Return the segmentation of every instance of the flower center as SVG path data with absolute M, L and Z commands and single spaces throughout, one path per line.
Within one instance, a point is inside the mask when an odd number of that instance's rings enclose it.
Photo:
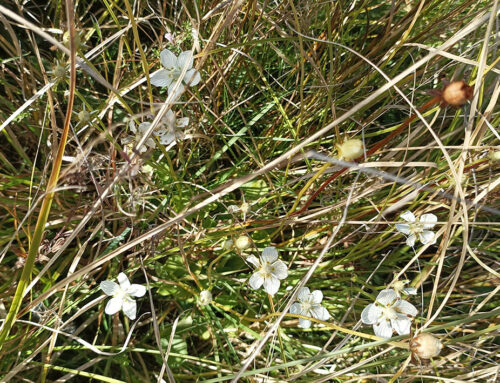
M 271 277 L 271 276 L 273 269 L 272 265 L 268 262 L 267 261 L 263 263 L 260 271 L 262 275 L 264 278 L 268 278 Z
M 418 234 L 423 232 L 424 230 L 423 225 L 420 223 L 412 223 L 408 226 L 410 226 L 410 232 L 414 234 Z
M 301 306 L 303 314 L 304 313 L 309 313 L 310 310 L 312 306 L 312 303 L 309 301 L 303 301 L 305 302 L 301 302 Z
M 382 316 L 383 318 L 388 320 L 397 318 L 397 314 L 395 310 L 391 307 L 384 307 L 382 312 Z

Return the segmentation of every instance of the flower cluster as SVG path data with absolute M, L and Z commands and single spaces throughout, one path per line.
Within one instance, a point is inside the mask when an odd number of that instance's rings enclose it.
M 202 80 L 199 72 L 193 68 L 193 56 L 191 51 L 184 51 L 178 57 L 171 51 L 165 49 L 160 54 L 160 61 L 165 68 L 155 73 L 151 78 L 151 84 L 160 87 L 168 87 L 168 93 L 171 94 L 175 88 L 174 100 L 180 97 L 186 86 L 195 86 Z M 127 145 L 130 151 L 134 146 L 139 153 L 143 153 L 149 149 L 154 149 L 156 145 L 154 137 L 156 137 L 161 144 L 167 146 L 183 138 L 184 135 L 181 129 L 186 127 L 190 121 L 187 117 L 177 119 L 174 112 L 169 109 L 151 135 L 140 148 L 136 146 L 151 128 L 151 122 L 143 122 L 136 126 L 135 122 L 131 120 L 129 124 L 129 129 L 133 136 L 126 137 L 121 141 L 122 145 Z M 179 85 L 175 87 L 179 79 Z
M 402 294 L 409 295 L 416 295 L 417 291 L 412 287 L 406 287 L 408 280 L 399 281 L 395 280 L 390 287 L 380 291 L 375 301 L 364 308 L 361 314 L 361 321 L 368 325 L 372 325 L 376 335 L 386 339 L 391 338 L 394 332 L 400 335 L 409 335 L 413 318 L 418 314 L 417 308 L 409 302 L 401 298 Z M 288 275 L 288 267 L 279 257 L 278 250 L 274 247 L 265 247 L 259 259 L 253 255 L 247 256 L 246 261 L 254 266 L 255 270 L 249 279 L 249 284 L 251 288 L 256 290 L 262 287 L 270 296 L 274 296 L 279 290 L 281 283 Z M 136 301 L 131 297 L 141 297 L 145 294 L 146 290 L 142 285 L 131 284 L 125 274 L 121 273 L 117 276 L 119 284 L 108 280 L 101 282 L 100 287 L 103 292 L 112 297 L 106 305 L 105 312 L 111 315 L 123 310 L 124 314 L 132 320 L 136 318 Z M 326 308 L 321 305 L 324 296 L 320 290 L 310 291 L 309 287 L 301 287 L 297 295 L 297 301 L 290 306 L 290 313 L 302 316 L 298 322 L 299 327 L 306 329 L 311 327 L 312 322 L 309 318 L 324 321 L 330 319 L 330 314 Z M 406 242 L 412 246 L 416 240 L 417 234 L 422 242 L 427 243 L 434 239 L 434 232 L 427 230 L 433 227 L 438 218 L 432 214 L 424 214 L 418 222 L 413 214 L 407 211 L 400 216 L 409 224 L 397 224 L 398 230 L 410 236 Z M 442 346 L 436 342 L 432 343 L 423 336 L 418 341 L 414 342 L 414 347 L 424 358 L 429 355 L 436 355 Z M 204 306 L 212 303 L 213 297 L 210 290 L 202 290 L 198 297 L 198 304 Z M 236 242 L 236 246 L 242 251 L 250 247 L 250 239 L 246 236 L 240 236 Z M 427 343 L 434 345 L 433 353 L 427 350 L 419 350 Z

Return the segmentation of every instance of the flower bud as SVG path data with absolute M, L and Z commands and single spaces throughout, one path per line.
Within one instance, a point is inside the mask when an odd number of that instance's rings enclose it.
M 420 359 L 428 360 L 429 359 L 438 356 L 443 347 L 442 343 L 439 339 L 428 333 L 421 333 L 414 337 L 410 342 L 410 351 Z
M 89 122 L 91 118 L 91 116 L 89 112 L 85 110 L 83 110 L 78 113 L 78 118 L 81 123 L 85 124 Z
M 489 154 L 489 158 L 491 162 L 500 162 L 500 151 L 491 151 Z
M 464 105 L 473 95 L 473 88 L 465 83 L 464 81 L 453 81 L 444 88 L 442 92 L 442 98 L 444 102 L 452 106 L 457 107 Z
M 236 241 L 236 247 L 240 250 L 244 250 L 250 247 L 251 243 L 250 244 L 250 240 L 247 236 L 241 235 L 243 236 L 238 237 Z
M 212 299 L 212 293 L 208 290 L 205 290 L 201 291 L 198 301 L 199 304 L 202 305 L 207 305 L 211 303 Z
M 361 156 L 362 156 L 364 152 L 363 143 L 360 139 L 350 139 L 345 141 L 341 144 L 336 144 L 337 149 L 339 153 L 338 158 L 342 160 L 349 161 L 356 159 Z
M 224 242 L 223 247 L 223 249 L 227 250 L 231 249 L 234 245 L 234 243 L 232 239 L 228 239 Z

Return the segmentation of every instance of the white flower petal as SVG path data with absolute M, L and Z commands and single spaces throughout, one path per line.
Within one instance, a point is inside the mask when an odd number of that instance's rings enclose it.
M 111 296 L 112 296 L 120 290 L 120 288 L 118 284 L 114 282 L 107 280 L 100 282 L 100 288 L 106 295 Z
M 132 284 L 128 290 L 127 289 L 127 293 L 131 296 L 137 297 L 141 297 L 145 295 L 146 291 L 146 287 L 138 284 Z
M 264 288 L 267 293 L 273 296 L 279 289 L 280 285 L 280 280 L 274 276 L 270 276 L 270 277 L 264 279 Z
M 404 219 L 406 221 L 411 223 L 416 221 L 416 218 L 412 212 L 408 211 L 407 211 L 400 215 L 400 218 Z
M 301 314 L 302 307 L 300 303 L 295 303 L 291 305 L 290 309 L 290 313 L 295 314 Z
M 132 133 L 137 133 L 137 130 L 135 122 L 132 120 L 130 120 L 129 123 L 129 128 Z
M 189 84 L 190 88 L 191 87 L 195 86 L 200 83 L 201 79 L 201 76 L 199 72 L 195 69 L 191 69 L 187 71 L 185 76 L 183 80 L 184 80 L 184 83 Z
M 311 324 L 311 322 L 312 321 L 300 318 L 299 319 L 299 327 L 305 329 L 310 328 Z
M 400 313 L 410 315 L 413 317 L 417 315 L 418 311 L 416 307 L 412 304 L 405 300 L 399 300 L 395 305 L 395 309 Z
M 366 324 L 371 325 L 375 324 L 379 319 L 380 318 L 382 313 L 382 309 L 374 304 L 369 304 L 369 305 L 365 307 L 361 314 L 361 318 L 362 322 Z
M 383 289 L 385 290 L 381 290 L 376 299 L 376 301 L 385 306 L 387 305 L 391 305 L 398 297 L 397 293 L 392 289 Z
M 437 217 L 433 214 L 423 214 L 420 218 L 420 222 L 424 224 L 423 227 L 425 229 L 430 229 L 434 227 L 435 226 L 435 222 L 437 222 Z
M 325 321 L 329 319 L 331 317 L 327 309 L 320 305 L 313 305 L 311 308 L 311 313 L 314 318 Z
M 400 232 L 405 234 L 409 234 L 410 232 L 410 226 L 407 224 L 396 224 L 396 229 Z
M 393 330 L 389 321 L 387 320 L 382 320 L 379 322 L 374 324 L 373 326 L 375 334 L 376 335 L 380 337 L 385 338 L 387 339 L 392 337 Z
M 177 58 L 175 54 L 169 50 L 167 49 L 166 49 L 161 51 L 160 55 L 160 59 L 163 66 L 167 69 L 172 69 L 176 68 L 177 62 Z
M 159 139 L 161 144 L 166 146 L 171 144 L 172 142 L 176 141 L 176 137 L 175 133 L 168 133 L 160 136 Z
M 181 53 L 177 59 L 177 64 L 176 62 L 177 68 L 180 72 L 181 71 L 185 68 L 187 69 L 185 70 L 190 70 L 193 66 L 193 55 L 192 51 L 185 51 Z
M 181 95 L 184 90 L 185 87 L 181 82 L 178 86 L 173 98 L 176 99 Z M 168 93 L 171 94 L 173 93 L 175 88 L 176 88 L 176 82 L 173 81 L 168 87 Z
M 117 298 L 111 298 L 108 302 L 105 308 L 105 313 L 109 315 L 112 315 L 116 313 L 121 310 L 123 301 L 121 298 L 115 297 Z
M 406 244 L 411 247 L 413 247 L 415 243 L 416 239 L 416 236 L 414 234 L 410 234 L 412 235 L 409 235 L 406 241 Z
M 404 316 L 400 315 L 399 314 L 397 319 L 390 320 L 393 328 L 399 335 L 405 335 L 410 333 L 411 321 L 410 319 Z
M 151 126 L 151 123 L 149 122 L 143 122 L 139 124 L 138 131 L 140 133 L 143 135 L 148 131 Z
M 246 261 L 256 267 L 256 268 L 260 268 L 261 266 L 261 264 L 258 258 L 252 255 L 246 258 Z
M 278 256 L 278 252 L 275 247 L 266 247 L 263 251 L 261 257 L 263 261 L 268 261 L 266 262 L 272 263 L 277 260 Z
M 419 233 L 419 238 L 423 245 L 424 244 L 433 244 L 436 242 L 435 235 L 432 231 L 429 231 L 425 230 L 421 233 Z
M 261 272 L 256 272 L 250 277 L 249 282 L 250 287 L 256 290 L 260 288 L 263 284 L 264 283 L 264 279 L 260 273 Z
M 122 272 L 118 274 L 118 278 L 117 278 L 121 288 L 123 291 L 127 291 L 130 286 L 130 283 L 128 277 Z
M 183 128 L 187 126 L 188 126 L 189 122 L 189 118 L 188 117 L 185 117 L 177 119 L 176 123 L 176 127 L 179 128 Z
M 152 85 L 160 87 L 164 87 L 168 86 L 172 83 L 172 79 L 169 71 L 163 69 L 155 73 L 151 76 L 150 81 Z
M 282 261 L 278 260 L 271 265 L 271 271 L 272 275 L 279 279 L 284 279 L 288 276 L 288 272 L 286 264 Z
M 302 287 L 299 291 L 297 297 L 298 300 L 302 302 L 305 302 L 309 300 L 310 295 L 310 291 L 308 287 Z
M 125 299 L 123 302 L 123 311 L 124 313 L 129 319 L 134 320 L 136 317 L 137 306 L 135 300 L 129 299 Z
M 320 290 L 316 290 L 312 292 L 312 302 L 316 304 L 318 304 L 322 302 L 323 296 L 322 292 Z
M 412 287 L 407 287 L 409 288 L 403 288 L 403 292 L 409 295 L 416 295 L 417 293 L 417 289 Z

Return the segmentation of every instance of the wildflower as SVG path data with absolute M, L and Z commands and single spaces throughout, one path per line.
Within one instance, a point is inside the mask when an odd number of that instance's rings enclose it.
M 236 247 L 240 250 L 244 250 L 250 247 L 251 243 L 250 244 L 250 240 L 247 236 L 243 235 L 241 236 L 239 236 L 236 240 Z
M 364 154 L 363 142 L 359 139 L 349 139 L 340 144 L 336 144 L 337 149 L 339 154 L 338 156 L 340 160 L 350 161 L 358 158 Z
M 437 220 L 437 217 L 433 214 L 425 214 L 421 216 L 419 222 L 416 221 L 416 217 L 409 211 L 405 211 L 400 217 L 409 223 L 407 224 L 397 224 L 396 226 L 397 230 L 404 234 L 408 235 L 406 242 L 407 246 L 414 246 L 417 237 L 417 235 L 422 244 L 432 244 L 436 242 L 435 236 L 433 232 L 428 230 L 434 227 Z
M 112 315 L 123 309 L 125 315 L 133 321 L 136 317 L 136 301 L 131 297 L 141 297 L 145 295 L 146 289 L 144 286 L 136 284 L 130 284 L 129 280 L 124 273 L 118 273 L 118 284 L 112 281 L 107 280 L 101 282 L 100 289 L 107 295 L 112 297 L 108 302 L 105 309 L 105 314 Z
M 362 322 L 369 325 L 373 325 L 373 328 L 376 335 L 383 338 L 391 338 L 394 329 L 400 335 L 409 334 L 412 319 L 419 311 L 410 303 L 401 299 L 393 289 L 387 289 L 380 291 L 375 302 L 368 305 L 363 311 L 361 315 Z
M 200 305 L 207 305 L 211 303 L 212 299 L 212 293 L 208 290 L 204 290 L 202 291 L 201 292 L 198 301 Z
M 153 133 L 158 137 L 161 144 L 166 146 L 174 142 L 183 137 L 183 133 L 178 130 L 187 126 L 189 122 L 189 118 L 186 117 L 177 119 L 174 113 L 169 109 L 161 121 L 160 128 L 157 132 Z
M 263 251 L 260 260 L 253 256 L 248 256 L 247 261 L 255 266 L 256 270 L 250 278 L 249 283 L 253 289 L 259 289 L 263 284 L 265 290 L 268 294 L 273 295 L 277 292 L 280 286 L 280 280 L 287 278 L 288 273 L 286 264 L 282 260 L 277 260 L 278 256 L 278 251 L 273 247 L 266 247 Z
M 138 127 L 136 125 L 134 121 L 130 120 L 129 124 L 129 128 L 132 133 L 135 134 L 135 137 L 126 137 L 121 140 L 122 145 L 126 145 L 132 143 L 136 145 L 140 142 L 142 138 L 150 128 L 151 124 L 150 122 L 146 122 L 140 123 Z M 156 145 L 154 139 L 150 136 L 141 147 L 135 148 L 139 153 L 143 153 L 149 148 L 155 148 Z
M 420 359 L 428 360 L 437 356 L 438 356 L 443 347 L 443 345 L 439 339 L 428 333 L 421 333 L 414 337 L 410 342 L 410 351 Z
M 398 296 L 401 296 L 401 292 L 408 295 L 415 295 L 417 294 L 417 290 L 413 287 L 405 287 L 405 285 L 409 283 L 409 280 L 404 280 L 400 281 L 398 280 L 392 283 L 392 287 L 395 291 Z
M 184 51 L 177 57 L 174 53 L 167 49 L 160 52 L 160 60 L 165 69 L 163 69 L 156 73 L 151 78 L 151 84 L 160 87 L 168 87 L 169 94 L 172 92 L 178 79 L 179 79 L 185 67 L 186 68 L 186 72 L 179 85 L 176 95 L 177 97 L 184 89 L 183 83 L 190 86 L 195 86 L 201 81 L 201 77 L 198 71 L 193 68 L 193 59 L 191 51 Z
M 323 298 L 323 294 L 320 290 L 316 290 L 311 293 L 308 287 L 302 287 L 298 293 L 297 299 L 299 302 L 293 304 L 290 308 L 290 312 L 294 314 L 299 314 L 305 316 L 310 317 L 324 321 L 328 320 L 330 316 L 329 312 L 320 304 Z M 310 320 L 299 318 L 299 327 L 304 328 L 310 328 L 311 324 Z

